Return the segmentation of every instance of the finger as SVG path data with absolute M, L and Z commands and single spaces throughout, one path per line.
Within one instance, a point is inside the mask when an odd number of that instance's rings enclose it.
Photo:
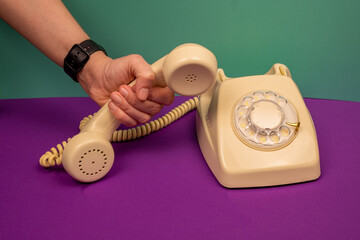
M 140 123 L 144 123 L 148 121 L 151 117 L 149 114 L 142 112 L 132 106 L 126 99 L 128 93 L 124 93 L 124 91 L 119 91 L 121 92 L 113 92 L 110 97 L 117 107 L 121 109 L 125 114 L 133 120 Z
M 166 87 L 165 88 L 161 87 L 153 87 L 150 92 L 148 99 L 150 101 L 152 101 L 162 105 L 171 105 L 174 100 L 175 95 L 173 91 L 170 88 Z
M 130 87 L 126 85 L 124 85 L 119 88 L 119 91 L 129 104 L 139 111 L 147 114 L 152 116 L 159 112 L 162 108 L 162 105 L 158 103 L 151 101 L 147 100 L 143 101 L 139 99 Z
M 146 100 L 148 97 L 150 90 L 151 87 L 155 78 L 155 74 L 152 69 L 150 65 L 139 55 L 130 55 L 129 62 L 130 71 L 132 72 L 136 80 L 136 82 L 133 87 L 133 91 L 136 93 L 137 97 L 141 100 Z
M 135 126 L 137 123 L 135 120 L 130 117 L 122 110 L 112 101 L 111 100 L 108 104 L 109 109 L 113 116 L 117 119 L 123 124 L 129 127 Z

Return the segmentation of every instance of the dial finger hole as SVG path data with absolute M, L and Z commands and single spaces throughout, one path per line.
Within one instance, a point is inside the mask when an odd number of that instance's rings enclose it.
M 276 99 L 276 94 L 275 93 L 271 91 L 267 91 L 265 94 L 265 98 L 269 100 L 275 101 Z
M 283 96 L 278 96 L 277 101 L 276 102 L 282 107 L 284 107 L 287 103 L 287 102 L 286 98 L 282 97 Z
M 272 143 L 278 143 L 280 140 L 280 134 L 276 131 L 274 131 L 269 134 L 269 138 Z
M 251 138 L 255 135 L 256 131 L 254 131 L 254 129 L 250 126 L 246 128 L 245 131 L 248 137 L 249 136 Z
M 243 105 L 248 108 L 251 107 L 252 103 L 253 105 L 254 99 L 253 98 L 248 96 L 247 98 L 246 96 L 243 100 L 242 105 Z
M 253 97 L 255 101 L 258 101 L 264 98 L 264 93 L 260 91 L 255 92 L 253 93 Z
M 257 134 L 256 140 L 260 143 L 264 144 L 267 140 L 267 136 L 266 132 L 261 132 Z
M 245 117 L 247 112 L 247 108 L 244 106 L 239 106 L 237 109 L 237 114 L 239 118 Z
M 241 118 L 239 119 L 238 120 L 238 125 L 237 125 L 239 129 L 243 131 L 247 128 L 248 124 L 248 123 L 247 119 Z
M 283 125 L 280 129 L 280 135 L 283 137 L 288 137 L 290 134 L 290 129 L 288 127 L 284 126 Z

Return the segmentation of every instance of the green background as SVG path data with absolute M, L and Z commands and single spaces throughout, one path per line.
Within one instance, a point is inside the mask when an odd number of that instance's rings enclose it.
M 360 0 L 309 0 L 301 1 L 279 0 L 250 0 L 246 1 L 226 0 L 219 1 L 213 0 L 105 0 L 99 1 L 79 0 L 75 1 L 65 0 L 65 4 L 73 15 L 88 34 L 105 48 L 111 57 L 119 57 L 134 53 L 142 55 L 150 64 L 178 45 L 188 42 L 198 43 L 210 49 L 218 59 L 219 67 L 223 68 L 227 76 L 234 77 L 263 74 L 275 63 L 279 62 L 288 66 L 304 97 L 360 101 Z M 4 22 L 0 19 L 0 42 L 1 46 L 0 69 L 0 98 L 64 97 L 69 96 L 86 96 L 81 87 L 64 74 L 62 69 L 52 62 Z

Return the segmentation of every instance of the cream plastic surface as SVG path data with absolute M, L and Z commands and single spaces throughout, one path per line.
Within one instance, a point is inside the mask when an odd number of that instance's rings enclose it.
M 196 44 L 188 43 L 189 44 L 184 44 L 177 47 L 166 56 L 160 59 L 152 65 L 152 67 L 156 75 L 154 85 L 159 86 L 167 86 L 175 92 L 181 95 L 188 96 L 193 96 L 204 92 L 214 84 L 217 73 L 217 61 L 214 55 L 207 49 L 202 46 Z
M 200 101 L 197 111 L 196 123 L 198 140 L 203 154 L 210 168 L 220 183 L 224 186 L 230 188 L 255 187 L 279 185 L 315 180 L 320 176 L 320 168 L 318 146 L 315 129 L 309 112 L 296 85 L 292 79 L 288 68 L 281 64 L 275 64 L 266 75 L 235 78 L 227 78 L 220 68 L 215 86 L 200 96 Z M 295 130 L 294 137 L 281 146 L 272 148 L 268 146 L 262 148 L 257 145 L 248 144 L 239 137 L 234 128 L 232 117 L 234 113 L 234 105 L 243 97 L 259 91 L 266 92 L 275 92 L 285 97 L 295 107 L 297 115 L 297 122 L 289 123 L 283 123 Z M 278 112 L 269 105 L 262 105 L 254 114 L 258 117 L 266 117 L 264 121 L 258 118 L 256 124 L 270 126 L 266 130 L 271 132 L 270 127 L 277 127 L 281 118 Z
M 63 164 L 66 171 L 75 179 L 82 182 L 91 182 L 99 180 L 109 172 L 114 162 L 114 152 L 110 141 L 115 142 L 131 140 L 158 130 L 166 126 L 197 106 L 196 127 L 200 148 L 209 167 L 219 182 L 224 186 L 230 188 L 256 187 L 288 184 L 314 180 L 320 176 L 320 168 L 318 146 L 315 129 L 309 112 L 296 85 L 292 79 L 289 69 L 285 65 L 276 64 L 264 75 L 236 78 L 227 78 L 222 69 L 217 69 L 217 62 L 215 57 L 208 49 L 196 44 L 183 44 L 175 49 L 152 65 L 155 75 L 154 86 L 168 86 L 176 93 L 188 96 L 201 94 L 200 99 L 194 98 L 174 109 L 163 117 L 138 127 L 124 131 L 115 131 L 120 124 L 110 113 L 106 104 L 95 115 L 84 119 L 80 125 L 81 132 L 69 141 L 57 145 L 58 151 L 53 148 L 41 157 L 40 164 L 45 167 Z
M 114 157 L 114 152 L 110 142 L 112 134 L 119 126 L 120 122 L 113 117 L 108 108 L 106 103 L 77 135 L 71 139 L 64 149 L 62 157 L 62 162 L 65 170 L 75 179 L 82 182 L 92 182 L 100 179 L 106 175 L 113 165 Z M 156 62 L 152 66 L 155 76 L 154 86 L 168 86 L 176 93 L 189 96 L 196 95 L 204 92 L 214 84 L 217 72 L 217 62 L 215 56 L 207 49 L 200 45 L 188 43 L 190 44 L 184 44 L 176 48 L 167 55 Z

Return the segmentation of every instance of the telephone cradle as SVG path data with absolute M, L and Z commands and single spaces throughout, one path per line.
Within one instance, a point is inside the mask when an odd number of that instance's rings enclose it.
M 176 93 L 187 96 L 199 96 L 184 103 L 158 119 L 134 128 L 116 131 L 120 124 L 111 114 L 106 104 L 95 114 L 84 118 L 80 124 L 80 133 L 45 153 L 40 159 L 40 163 L 44 168 L 62 164 L 65 170 L 75 179 L 81 182 L 94 182 L 104 177 L 112 167 L 114 159 L 114 152 L 110 143 L 131 140 L 145 136 L 154 131 L 160 130 L 190 111 L 196 108 L 196 129 L 200 148 L 209 167 L 220 184 L 228 188 L 243 188 L 272 186 L 304 182 L 314 180 L 320 177 L 320 166 L 318 145 L 315 128 L 311 116 L 295 83 L 292 79 L 289 69 L 284 64 L 274 64 L 266 74 L 262 75 L 234 78 L 226 77 L 222 69 L 218 69 L 216 58 L 208 49 L 196 44 L 182 44 L 152 65 L 155 75 L 155 86 L 168 86 Z

